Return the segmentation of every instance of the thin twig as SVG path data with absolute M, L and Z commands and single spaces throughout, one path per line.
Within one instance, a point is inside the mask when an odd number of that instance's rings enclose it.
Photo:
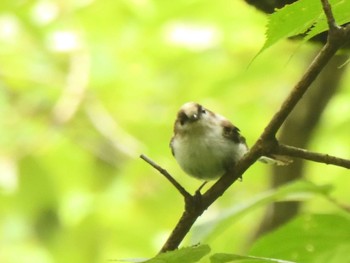
M 326 44 L 316 57 L 308 69 L 289 95 L 282 105 L 280 109 L 273 117 L 258 140 L 244 157 L 235 165 L 234 169 L 223 176 L 211 187 L 202 195 L 200 195 L 200 202 L 196 202 L 195 198 L 187 193 L 187 191 L 184 192 L 177 187 L 178 183 L 175 184 L 164 174 L 173 184 L 185 198 L 185 210 L 172 232 L 163 246 L 160 253 L 176 249 L 179 245 L 200 215 L 216 200 L 257 160 L 263 154 L 274 153 L 279 147 L 275 139 L 275 135 L 290 113 L 302 97 L 312 83 L 324 67 L 342 45 L 350 36 L 350 27 L 340 28 L 335 27 L 332 31 L 335 37 L 329 38 Z M 331 164 L 336 161 L 330 156 L 326 157 L 323 155 L 324 160 L 326 160 Z M 158 165 L 155 166 L 149 162 L 153 166 L 163 174 L 163 169 L 157 169 Z M 313 157 L 316 161 L 320 161 L 320 158 Z M 326 6 L 327 12 L 332 12 Z M 321 1 L 326 2 L 326 0 Z
M 300 158 L 313 161 L 316 162 L 334 165 L 350 169 L 350 160 L 337 157 L 326 154 L 324 154 L 313 152 L 308 151 L 304 149 L 299 148 L 281 144 L 283 145 L 279 145 L 277 153 L 283 155 Z
M 203 194 L 200 195 L 200 199 L 196 201 L 196 196 L 190 199 L 186 199 L 185 210 L 182 215 L 172 232 L 165 243 L 161 249 L 160 253 L 173 250 L 177 248 L 199 216 L 232 185 L 235 181 L 239 179 L 242 175 L 256 160 L 261 154 L 258 146 L 250 150 L 249 153 L 244 156 L 231 171 L 222 176 L 220 179 Z M 187 201 L 193 201 L 191 203 Z
M 322 49 L 313 61 L 300 81 L 296 85 L 293 89 L 291 93 L 282 105 L 279 111 L 277 111 L 264 131 L 261 137 L 262 140 L 268 140 L 274 137 L 277 132 L 298 102 L 302 97 L 305 93 L 311 84 L 316 78 L 320 72 L 337 51 L 337 48 L 327 43 Z
M 154 168 L 160 172 L 172 185 L 176 188 L 185 199 L 185 200 L 191 198 L 192 198 L 191 194 L 184 189 L 167 171 L 153 161 L 149 158 L 143 154 L 141 154 L 140 157 L 142 159 L 152 166 Z
M 326 0 L 321 0 L 322 4 L 323 10 L 327 18 L 327 20 L 328 26 L 330 31 L 334 30 L 339 29 L 339 27 L 336 23 L 335 19 L 332 12 L 332 9 L 328 1 Z
M 336 24 L 331 8 L 327 0 L 321 0 L 327 19 L 329 26 L 329 36 L 326 44 L 313 61 L 302 78 L 293 89 L 291 93 L 282 105 L 279 111 L 274 115 L 261 137 L 264 140 L 273 139 L 279 129 L 292 110 L 305 93 L 311 84 L 316 78 L 322 69 L 335 54 L 339 49 L 350 37 L 350 25 L 341 27 Z

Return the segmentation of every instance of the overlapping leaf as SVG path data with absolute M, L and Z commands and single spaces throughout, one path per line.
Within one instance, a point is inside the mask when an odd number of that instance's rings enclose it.
M 317 0 L 299 0 L 292 4 L 288 5 L 281 9 L 276 10 L 276 12 L 269 16 L 266 34 L 266 40 L 259 54 L 276 43 L 281 40 L 290 37 L 302 34 L 307 33 L 305 40 L 308 40 L 318 34 L 328 30 L 328 26 L 325 15 L 322 8 L 321 1 Z M 340 0 L 332 0 L 330 3 L 337 23 L 342 24 L 350 22 L 350 1 Z

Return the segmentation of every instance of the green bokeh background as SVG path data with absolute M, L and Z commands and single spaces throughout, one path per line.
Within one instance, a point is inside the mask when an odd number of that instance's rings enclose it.
M 183 208 L 182 198 L 166 180 L 138 157 L 143 152 L 165 168 L 190 191 L 194 191 L 201 183 L 185 175 L 178 167 L 168 147 L 177 110 L 185 101 L 196 101 L 232 120 L 240 129 L 250 144 L 254 142 L 288 93 L 301 76 L 314 53 L 320 46 L 286 41 L 267 50 L 251 63 L 264 42 L 264 34 L 267 17 L 242 1 L 224 0 L 213 1 L 203 0 L 158 1 L 154 0 L 51 0 L 33 1 L 17 0 L 0 2 L 0 263 L 101 262 L 124 258 L 150 257 L 156 254 L 180 216 Z M 334 98 L 325 112 L 309 148 L 315 151 L 325 152 L 346 158 L 350 156 L 349 138 L 350 78 L 346 76 L 341 90 Z M 234 184 L 227 193 L 199 219 L 203 222 L 220 214 L 223 209 L 253 197 L 268 188 L 269 166 L 256 164 L 245 174 L 243 182 Z M 244 254 L 262 216 L 263 207 L 238 220 L 221 235 L 212 241 L 212 250 Z M 348 187 L 350 179 L 346 170 L 320 164 L 307 163 L 308 180 L 320 185 L 333 184 L 332 196 L 340 202 L 348 202 Z M 336 208 L 320 198 L 314 198 L 305 203 L 304 212 L 331 213 Z

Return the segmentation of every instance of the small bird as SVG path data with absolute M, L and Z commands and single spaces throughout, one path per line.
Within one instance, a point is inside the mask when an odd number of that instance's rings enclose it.
M 213 180 L 220 177 L 232 168 L 237 161 L 242 158 L 245 153 L 247 153 L 248 149 L 245 138 L 240 134 L 240 130 L 224 117 L 209 110 L 197 103 L 193 102 L 188 102 L 181 106 L 177 114 L 177 118 L 174 125 L 174 134 L 170 142 L 172 153 L 180 166 L 186 173 L 198 179 L 205 180 Z M 267 157 L 262 157 L 261 161 L 285 165 L 290 161 L 277 160 Z

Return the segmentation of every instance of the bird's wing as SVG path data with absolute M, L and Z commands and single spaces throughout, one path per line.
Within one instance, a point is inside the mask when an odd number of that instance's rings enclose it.
M 240 133 L 240 131 L 238 127 L 234 126 L 231 122 L 227 120 L 223 120 L 221 124 L 223 128 L 223 136 L 237 143 L 242 143 L 246 144 L 246 140 L 245 139 Z

